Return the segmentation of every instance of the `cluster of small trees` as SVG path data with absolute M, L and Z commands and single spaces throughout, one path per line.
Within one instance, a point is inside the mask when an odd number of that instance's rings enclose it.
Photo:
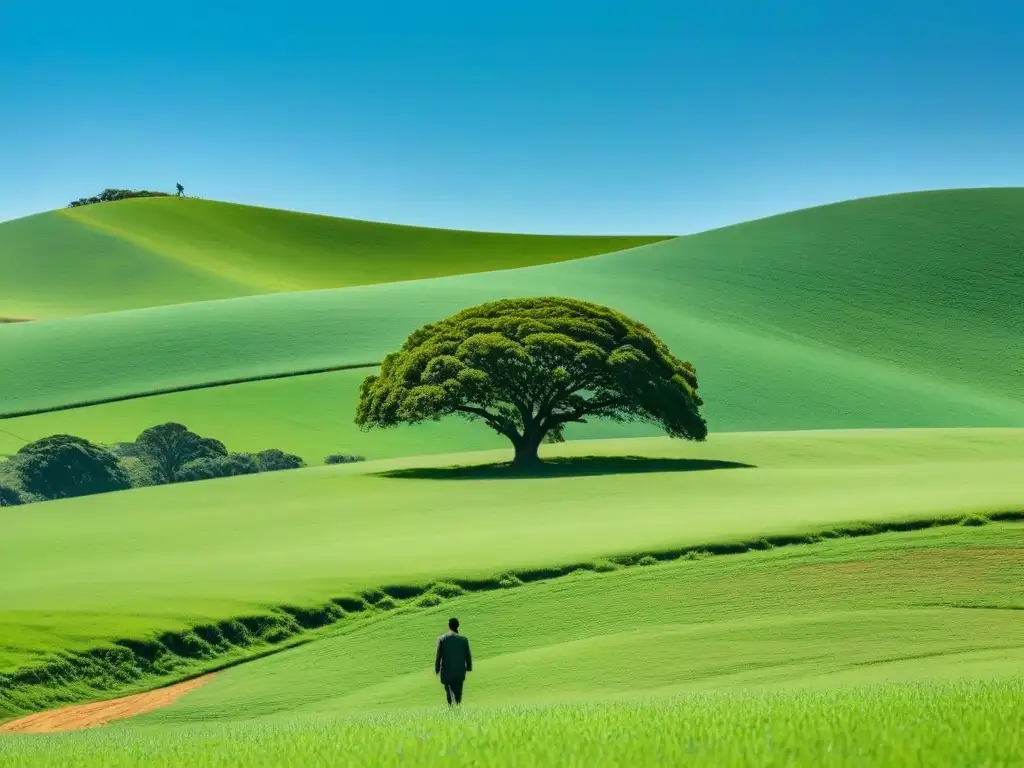
M 300 457 L 273 448 L 254 453 L 232 453 L 219 440 L 200 436 L 179 423 L 166 423 L 146 429 L 132 442 L 101 446 L 73 435 L 54 435 L 25 445 L 0 468 L 0 506 L 88 495 L 132 488 L 300 468 L 306 465 Z
M 133 198 L 156 197 L 161 197 L 170 196 L 169 193 L 158 191 L 119 189 L 108 188 L 104 190 L 100 194 L 85 198 L 81 198 L 68 204 L 68 207 L 77 207 L 87 205 Z

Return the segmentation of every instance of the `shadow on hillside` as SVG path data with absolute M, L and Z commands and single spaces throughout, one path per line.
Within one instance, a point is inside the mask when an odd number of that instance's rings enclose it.
M 752 468 L 754 465 L 728 461 L 685 458 L 653 458 L 637 456 L 588 456 L 580 457 L 548 459 L 539 465 L 528 469 L 513 466 L 509 463 L 468 466 L 410 468 L 377 473 L 380 477 L 411 479 L 460 480 L 527 479 L 637 474 L 686 472 L 725 469 Z

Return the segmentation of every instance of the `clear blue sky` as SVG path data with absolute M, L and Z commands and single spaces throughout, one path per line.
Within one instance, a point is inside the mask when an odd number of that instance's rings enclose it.
M 0 0 L 0 220 L 49 209 L 109 186 L 171 189 L 177 180 L 202 197 L 362 218 L 452 227 L 547 232 L 687 232 L 838 199 L 925 188 L 1024 185 L 1024 10 L 1009 0 L 788 1 L 546 2 L 353 2 L 182 0 L 165 2 Z

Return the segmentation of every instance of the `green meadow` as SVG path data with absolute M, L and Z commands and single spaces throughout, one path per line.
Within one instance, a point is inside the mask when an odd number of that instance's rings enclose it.
M 1018 765 L 1021 746 L 1019 731 L 1021 684 L 1019 680 L 895 685 L 863 690 L 693 695 L 645 701 L 514 707 L 447 713 L 438 711 L 333 717 L 311 716 L 195 726 L 112 728 L 105 731 L 46 737 L 16 737 L 0 742 L 0 753 L 8 766 L 72 764 L 89 768 L 96 766 L 354 765 L 567 766 L 617 765 L 788 766 L 897 766 L 982 764 L 996 766 Z
M 286 291 L 302 291 L 427 278 L 513 268 L 580 258 L 650 243 L 665 237 L 553 236 L 469 232 L 385 224 L 194 199 L 149 198 L 54 211 L 0 224 L 0 283 L 4 288 L 0 317 L 35 319 L 62 317 Z
M 0 318 L 32 321 L 0 324 L 0 460 L 45 435 L 72 434 L 103 444 L 132 440 L 147 427 L 173 420 L 242 452 L 274 447 L 304 457 L 309 468 L 163 486 L 0 508 L 0 722 L 35 711 L 143 691 L 213 670 L 215 679 L 162 710 L 88 732 L 0 736 L 3 765 L 306 765 L 357 764 L 1015 765 L 1020 763 L 1024 651 L 1024 189 L 977 189 L 903 194 L 837 203 L 686 236 L 580 237 L 461 232 L 363 222 L 190 199 L 152 198 L 91 205 L 0 223 Z M 645 324 L 697 370 L 710 436 L 703 444 L 673 441 L 642 425 L 598 421 L 569 427 L 564 444 L 543 446 L 544 467 L 527 476 L 508 471 L 509 445 L 481 425 L 455 420 L 363 433 L 353 423 L 360 382 L 417 327 L 483 301 L 522 296 L 566 296 L 608 305 Z M 448 712 L 431 669 L 433 643 L 450 614 L 460 616 L 477 660 L 462 711 Z M 333 452 L 367 457 L 366 462 L 318 467 Z
M 698 446 L 660 439 L 565 443 L 546 450 L 553 467 L 547 477 L 508 478 L 485 462 L 502 458 L 501 452 L 372 462 L 141 489 L 3 510 L 5 536 L 0 543 L 0 619 L 5 627 L 0 674 L 40 663 L 57 651 L 85 651 L 122 638 L 146 637 L 289 606 L 312 607 L 389 585 L 423 591 L 435 580 L 495 579 L 507 571 L 540 569 L 622 555 L 750 541 L 769 536 L 807 536 L 839 527 L 1009 512 L 1024 509 L 1024 430 L 897 430 L 719 435 Z
M 441 606 L 407 610 L 333 630 L 317 641 L 222 672 L 210 683 L 162 710 L 98 731 L 48 736 L 9 736 L 0 741 L 5 764 L 70 761 L 80 765 L 259 765 L 398 764 L 523 765 L 614 763 L 732 765 L 1013 765 L 1019 761 L 1024 623 L 1020 618 L 1023 526 L 994 523 L 978 528 L 955 527 L 836 540 L 732 556 L 686 559 L 601 573 L 584 573 L 499 591 L 450 598 Z M 478 662 L 466 685 L 472 703 L 455 713 L 437 711 L 440 688 L 431 675 L 424 643 L 451 612 L 466 616 Z
M 440 686 L 423 659 L 422 641 L 452 613 L 465 616 L 465 630 L 479 648 L 480 673 L 466 679 L 473 702 L 492 706 L 755 688 L 822 688 L 861 683 L 1008 675 L 1024 665 L 1024 598 L 1016 587 L 1023 572 L 1024 525 L 996 522 L 978 531 L 961 527 L 882 535 L 695 560 L 680 560 L 604 573 L 583 573 L 517 588 L 456 598 L 445 604 L 330 633 L 319 641 L 225 671 L 210 684 L 137 722 L 187 723 L 291 714 L 359 713 L 436 705 Z M 377 656 L 375 648 L 393 649 L 393 655 Z M 358 666 L 339 662 L 343 659 L 364 659 Z

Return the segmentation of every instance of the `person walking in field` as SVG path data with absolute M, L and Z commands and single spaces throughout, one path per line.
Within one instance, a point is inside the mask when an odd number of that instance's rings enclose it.
M 439 675 L 449 706 L 461 705 L 464 684 L 467 673 L 472 671 L 472 660 L 468 638 L 459 633 L 459 619 L 451 618 L 448 625 L 450 631 L 439 637 L 437 642 L 435 660 L 435 674 Z

